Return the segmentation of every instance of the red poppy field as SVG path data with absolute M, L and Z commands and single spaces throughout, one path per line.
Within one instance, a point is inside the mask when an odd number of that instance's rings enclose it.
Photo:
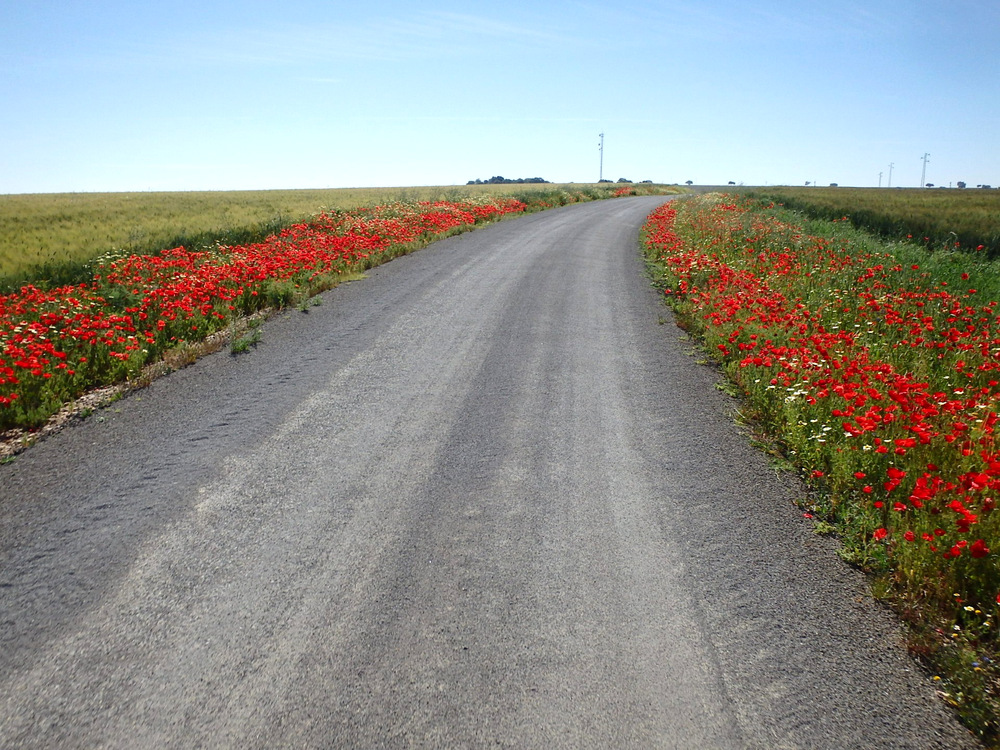
M 994 513 L 1000 494 L 1000 443 L 997 432 L 1000 391 L 1000 326 L 994 266 L 976 256 L 976 248 L 934 252 L 915 247 L 883 244 L 849 227 L 831 221 L 821 233 L 806 233 L 799 219 L 771 204 L 715 194 L 667 204 L 648 218 L 644 245 L 682 325 L 697 333 L 743 397 L 744 417 L 767 433 L 812 488 L 803 508 L 821 531 L 836 530 L 843 542 L 843 556 L 874 574 L 873 585 L 913 627 L 910 647 L 927 657 L 944 678 L 944 694 L 981 733 L 991 734 L 996 726 L 997 622 L 1000 617 L 1000 513 Z
M 489 198 L 477 201 L 394 204 L 322 214 L 307 223 L 295 224 L 259 243 L 195 250 L 179 247 L 154 255 L 132 255 L 100 262 L 91 282 L 45 290 L 30 285 L 0 298 L 0 430 L 39 427 L 65 403 L 94 388 L 135 378 L 147 364 L 157 361 L 166 351 L 203 338 L 232 324 L 235 320 L 267 308 L 283 307 L 321 292 L 349 274 L 362 271 L 434 238 L 527 209 L 525 202 L 511 198 Z

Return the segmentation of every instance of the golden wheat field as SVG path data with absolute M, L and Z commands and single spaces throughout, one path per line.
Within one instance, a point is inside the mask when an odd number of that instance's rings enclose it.
M 343 209 L 389 202 L 450 199 L 515 192 L 558 189 L 553 184 L 521 185 L 479 185 L 432 187 L 321 189 L 244 191 L 26 194 L 0 195 L 0 279 L 29 279 L 39 274 L 59 275 L 61 269 L 70 269 L 109 252 L 150 253 L 169 247 L 212 241 L 236 242 L 251 241 L 271 231 L 329 209 Z

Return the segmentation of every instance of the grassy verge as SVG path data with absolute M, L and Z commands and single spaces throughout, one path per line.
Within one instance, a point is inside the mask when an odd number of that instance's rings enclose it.
M 994 512 L 1000 492 L 1000 439 L 996 434 L 1000 396 L 1000 264 L 978 256 L 881 241 L 843 222 L 820 222 L 756 200 L 714 194 L 668 204 L 651 216 L 644 233 L 648 257 L 680 322 L 700 336 L 745 402 L 745 413 L 812 488 L 804 510 L 817 519 L 817 532 L 835 530 L 842 541 L 842 556 L 870 573 L 874 593 L 895 608 L 909 627 L 909 646 L 935 671 L 941 694 L 981 738 L 995 743 L 1000 725 L 1000 565 L 1000 515 Z

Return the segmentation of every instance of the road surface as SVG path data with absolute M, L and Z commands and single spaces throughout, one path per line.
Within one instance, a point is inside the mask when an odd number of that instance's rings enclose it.
M 801 490 L 793 478 L 776 474 L 734 426 L 712 370 L 698 365 L 642 271 L 637 229 L 662 198 L 633 198 L 574 205 L 508 221 L 437 243 L 324 295 L 322 305 L 277 316 L 265 325 L 261 344 L 244 356 L 212 355 L 33 447 L 0 471 L 0 745 L 7 747 L 181 747 L 844 748 L 973 746 L 901 644 L 897 624 L 867 595 L 863 579 L 836 557 L 833 541 L 815 535 L 792 501 Z

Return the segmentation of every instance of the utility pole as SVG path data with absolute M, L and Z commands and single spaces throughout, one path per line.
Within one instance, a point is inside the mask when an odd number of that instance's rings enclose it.
M 604 134 L 602 131 L 599 135 L 600 139 L 599 147 L 600 157 L 600 162 L 599 181 L 603 180 L 603 160 L 604 138 Z
M 883 171 L 882 173 L 880 170 L 879 175 L 879 188 L 883 187 L 882 186 Z
M 926 166 L 929 160 L 929 153 L 925 152 L 922 158 L 923 164 L 921 180 L 919 187 L 923 188 L 925 186 L 926 170 Z
M 889 170 L 888 183 L 887 187 L 891 188 L 892 173 L 894 165 L 894 163 L 890 163 L 889 166 Z

